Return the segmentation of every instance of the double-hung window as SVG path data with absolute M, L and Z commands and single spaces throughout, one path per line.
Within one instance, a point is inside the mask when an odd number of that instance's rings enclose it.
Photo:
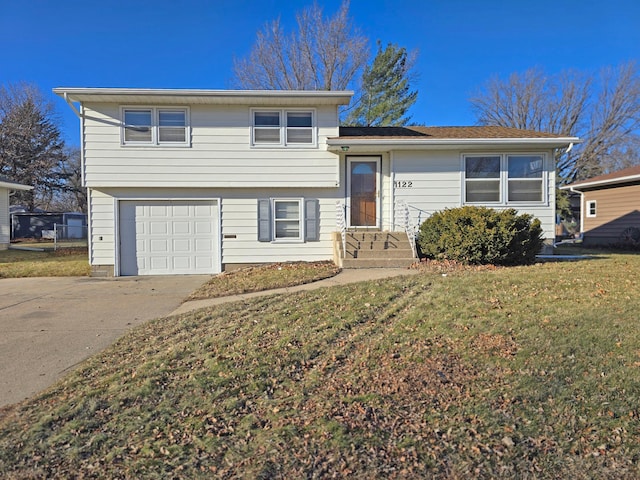
M 543 157 L 540 155 L 507 155 L 508 175 L 508 202 L 542 202 L 543 198 Z
M 153 121 L 152 123 L 153 111 L 150 109 L 128 109 L 124 111 L 124 143 L 152 143 L 153 139 L 152 132 Z
M 281 120 L 279 111 L 256 111 L 254 114 L 254 144 L 281 145 Z
M 300 242 L 319 241 L 319 204 L 318 199 L 288 198 L 258 199 L 258 242 Z
M 597 215 L 597 202 L 594 200 L 590 201 L 587 201 L 586 204 L 587 208 L 586 209 L 586 216 L 589 217 L 596 217 Z
M 189 132 L 188 109 L 184 108 L 154 108 L 124 107 L 122 111 L 122 145 L 129 145 L 156 146 L 162 145 L 177 146 L 189 146 Z
M 300 199 L 294 200 L 287 200 L 273 199 L 274 240 L 279 240 L 283 239 L 290 240 L 300 240 L 302 231 L 302 220 L 301 215 L 302 211 Z
M 315 146 L 316 140 L 314 126 L 314 111 L 292 110 L 252 110 L 252 143 L 254 146 L 297 147 L 304 147 Z
M 544 154 L 497 154 L 495 155 L 464 155 L 464 202 L 471 204 L 475 203 L 484 204 L 506 204 L 543 203 L 545 198 L 545 183 Z
M 286 144 L 313 144 L 312 112 L 286 112 L 287 121 L 286 130 Z
M 501 164 L 501 156 L 470 156 L 465 158 L 465 201 L 468 203 L 495 203 L 500 202 Z

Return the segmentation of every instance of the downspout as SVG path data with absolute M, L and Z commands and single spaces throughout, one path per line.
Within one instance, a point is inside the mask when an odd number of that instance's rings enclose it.
M 75 106 L 68 96 L 68 92 L 64 92 L 63 97 L 65 101 L 74 112 L 78 118 L 82 118 L 82 115 Z
M 573 186 L 568 189 L 573 193 L 579 193 L 581 198 L 580 203 L 580 227 L 581 225 L 580 236 L 582 238 L 584 238 L 584 226 L 585 210 L 586 206 L 584 202 L 584 192 L 576 190 Z

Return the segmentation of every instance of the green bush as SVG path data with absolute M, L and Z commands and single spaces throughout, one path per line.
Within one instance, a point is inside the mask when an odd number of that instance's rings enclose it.
M 529 214 L 518 215 L 515 209 L 496 210 L 483 207 L 468 206 L 460 208 L 448 209 L 435 213 L 421 225 L 418 237 L 418 243 L 423 255 L 428 258 L 457 261 L 466 264 L 522 265 L 532 263 L 543 246 L 542 231 L 540 221 Z

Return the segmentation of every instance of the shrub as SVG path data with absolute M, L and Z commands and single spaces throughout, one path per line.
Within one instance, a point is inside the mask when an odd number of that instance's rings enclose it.
M 532 263 L 542 247 L 543 241 L 540 221 L 529 214 L 518 215 L 515 209 L 496 210 L 483 207 L 468 206 L 436 212 L 421 225 L 418 237 L 418 243 L 423 255 L 429 258 L 458 261 L 467 264 L 519 265 Z

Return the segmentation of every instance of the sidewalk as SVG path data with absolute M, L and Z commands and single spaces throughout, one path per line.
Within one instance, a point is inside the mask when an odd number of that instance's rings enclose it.
M 187 301 L 174 310 L 170 315 L 176 315 L 207 307 L 218 305 L 225 303 L 253 298 L 256 297 L 275 294 L 314 290 L 320 288 L 360 282 L 370 280 L 375 280 L 405 275 L 413 275 L 421 272 L 417 269 L 397 268 L 372 268 L 370 269 L 351 269 L 343 270 L 335 276 L 318 281 L 306 284 L 269 290 L 227 296 L 201 300 Z

